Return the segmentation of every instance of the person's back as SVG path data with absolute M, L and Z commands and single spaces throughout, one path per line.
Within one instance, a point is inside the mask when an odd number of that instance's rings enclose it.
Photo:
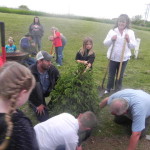
M 37 124 L 34 128 L 36 133 L 38 142 L 40 149 L 41 150 L 54 150 L 58 147 L 62 145 L 65 145 L 65 149 L 68 150 L 75 150 L 77 146 L 78 140 L 78 135 L 77 135 L 79 127 L 78 122 L 78 120 L 73 116 L 67 113 L 63 113 L 61 114 L 51 118 L 48 120 L 42 123 Z
M 145 117 L 150 116 L 150 110 L 149 112 L 150 104 L 150 95 L 142 90 L 129 89 L 125 89 L 120 91 L 119 91 L 114 94 L 110 96 L 108 103 L 108 104 L 112 101 L 114 97 L 121 97 L 125 99 L 127 100 L 125 101 L 128 101 L 130 107 L 128 108 L 133 111 L 132 112 L 132 113 L 136 114 L 140 113 L 138 114 L 141 114 L 141 111 L 145 113 L 143 114 L 147 116 Z
M 30 52 L 30 43 L 28 38 L 27 37 L 23 37 L 20 41 L 20 47 L 21 51 L 26 52 Z
M 66 45 L 67 41 L 66 37 L 61 33 L 62 46 L 64 47 Z
M 22 38 L 21 37 L 20 44 L 20 49 L 21 51 L 29 54 L 29 57 L 25 58 L 27 59 L 24 59 L 22 63 L 26 65 L 26 66 L 31 65 L 36 63 L 34 62 L 36 62 L 34 58 L 33 58 L 36 54 L 37 53 L 36 48 L 34 43 L 32 43 L 32 35 L 28 33 Z

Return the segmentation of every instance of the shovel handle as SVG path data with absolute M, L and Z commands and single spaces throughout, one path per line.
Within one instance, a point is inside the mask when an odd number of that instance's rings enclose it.
M 124 39 L 123 47 L 122 52 L 121 59 L 119 67 L 118 75 L 117 76 L 117 80 L 121 79 L 120 78 L 120 77 L 122 66 L 124 55 L 125 50 L 126 46 L 126 40 Z
M 101 87 L 102 87 L 103 90 L 104 88 L 104 83 L 106 78 L 106 74 L 107 75 L 110 62 L 112 55 L 115 43 L 115 41 L 113 41 L 113 43 L 110 54 L 108 61 L 108 65 L 107 66 L 106 71 L 103 78 Z
M 2 54 L 3 64 L 6 60 L 6 56 L 5 45 L 5 26 L 4 22 L 0 22 L 0 26 L 1 38 Z
M 1 36 L 1 43 L 2 47 L 5 47 L 5 29 L 4 22 L 0 22 L 0 26 Z

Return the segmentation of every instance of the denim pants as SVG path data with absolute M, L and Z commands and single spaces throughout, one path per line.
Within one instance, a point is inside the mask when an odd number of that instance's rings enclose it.
M 33 39 L 35 43 L 38 47 L 38 51 L 40 51 L 42 46 L 41 41 L 41 37 L 39 36 L 33 36 Z
M 62 47 L 55 47 L 56 55 L 56 63 L 60 65 L 62 65 Z
M 109 73 L 108 78 L 107 89 L 109 93 L 110 91 L 110 90 L 114 88 L 114 80 L 115 82 L 115 90 L 120 90 L 122 87 L 122 82 L 125 69 L 128 61 L 124 61 L 122 64 L 122 66 L 119 81 L 118 79 L 118 84 L 116 79 L 116 82 L 115 80 L 115 76 L 117 77 L 119 69 L 120 63 L 120 62 L 111 61 L 110 59 L 109 69 Z
M 23 60 L 22 61 L 21 63 L 27 66 L 29 66 L 36 63 L 36 60 L 34 58 L 30 57 L 27 58 Z

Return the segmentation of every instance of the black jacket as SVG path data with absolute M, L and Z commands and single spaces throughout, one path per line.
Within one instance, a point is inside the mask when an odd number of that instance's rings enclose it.
M 9 141 L 9 145 L 7 146 L 6 150 L 39 150 L 38 145 L 36 138 L 36 135 L 32 124 L 30 120 L 19 110 L 17 110 L 17 112 L 12 114 L 13 129 L 11 137 Z M 5 135 L 7 130 L 7 126 L 4 118 L 5 116 L 5 114 L 4 113 L 0 113 L 0 144 L 2 143 L 6 135 Z
M 43 94 L 42 89 L 42 85 L 40 81 L 38 69 L 37 71 L 37 63 L 32 65 L 29 68 L 34 76 L 36 81 L 36 85 L 32 92 L 31 93 L 30 98 L 29 96 L 29 101 L 31 101 L 31 103 L 37 107 L 38 106 L 42 104 L 46 105 L 45 104 L 45 97 L 48 97 L 50 93 L 54 87 L 59 77 L 59 71 L 54 67 L 56 66 L 51 65 L 51 66 L 48 71 L 49 78 L 50 82 L 50 86 L 44 95 Z

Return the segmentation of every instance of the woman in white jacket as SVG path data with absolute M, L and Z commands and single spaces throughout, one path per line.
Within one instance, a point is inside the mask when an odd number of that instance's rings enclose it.
M 107 54 L 108 59 L 110 59 L 109 67 L 109 71 L 107 87 L 105 94 L 110 92 L 110 90 L 114 88 L 114 82 L 116 86 L 115 87 L 116 90 L 120 90 L 122 88 L 122 84 L 123 76 L 127 63 L 130 58 L 131 54 L 131 49 L 134 49 L 136 45 L 136 42 L 134 32 L 129 28 L 130 20 L 127 14 L 121 14 L 118 18 L 115 26 L 113 30 L 112 28 L 108 33 L 104 41 L 104 45 L 109 46 Z M 118 78 L 115 82 L 115 75 L 117 78 L 118 74 L 118 71 L 119 73 L 119 80 Z M 121 69 L 119 72 L 119 68 Z

